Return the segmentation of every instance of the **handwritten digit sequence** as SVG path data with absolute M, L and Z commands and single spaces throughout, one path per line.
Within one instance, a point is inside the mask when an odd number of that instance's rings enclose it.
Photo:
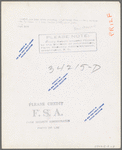
M 83 72 L 83 71 L 88 70 L 92 73 L 93 73 L 99 70 L 101 67 L 100 65 L 96 64 L 91 65 L 87 64 L 78 64 L 74 67 L 70 66 L 72 65 L 66 64 L 68 65 L 62 64 L 61 66 L 53 67 L 52 65 L 48 67 L 49 74 L 50 73 L 52 73 L 56 70 L 60 71 L 67 70 L 68 71 L 73 69 L 74 70 L 78 70 L 78 69 Z

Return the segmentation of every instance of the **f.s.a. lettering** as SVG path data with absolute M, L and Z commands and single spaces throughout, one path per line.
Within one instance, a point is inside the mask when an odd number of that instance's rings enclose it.
M 58 116 L 63 116 L 63 114 L 57 109 L 53 110 L 49 109 L 44 109 L 42 110 L 38 109 L 34 109 L 33 112 L 33 117 L 41 117 L 41 116 L 45 117 Z

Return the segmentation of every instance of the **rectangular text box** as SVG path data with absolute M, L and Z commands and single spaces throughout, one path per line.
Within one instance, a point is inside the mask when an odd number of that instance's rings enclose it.
M 92 32 L 87 32 L 85 33 L 75 33 L 65 34 L 67 33 L 63 34 L 40 34 L 39 37 L 39 50 L 41 53 L 50 52 L 74 52 L 91 51 L 96 51 L 97 49 L 97 37 L 96 33 Z

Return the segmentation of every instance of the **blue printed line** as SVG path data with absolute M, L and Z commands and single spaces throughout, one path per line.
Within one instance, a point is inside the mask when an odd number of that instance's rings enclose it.
M 104 102 L 102 105 L 98 107 L 99 108 L 95 110 L 91 115 L 92 115 L 104 105 Z M 95 108 L 97 108 L 96 106 Z
M 60 78 L 62 77 L 59 77 L 59 78 L 55 80 L 52 84 L 53 84 Z
M 63 78 L 69 73 L 67 73 L 61 78 Z
M 90 113 L 88 113 L 89 116 L 84 121 L 87 121 L 87 119 L 91 120 L 92 118 L 94 118 L 95 115 L 97 115 L 102 109 L 101 107 L 105 104 L 104 103 L 98 107 L 98 109 L 96 109 L 97 107 L 94 108 Z M 95 113 L 97 113 L 95 114 Z M 100 109 L 101 108 L 101 109 Z M 95 109 L 96 109 L 96 110 Z M 94 111 L 95 110 L 95 111 Z M 92 112 L 93 112 L 93 113 Z M 92 113 L 92 114 L 91 114 Z M 90 118 L 91 117 L 91 118 Z
M 33 39 L 29 42 L 28 46 L 26 42 L 25 45 L 18 51 L 21 52 L 16 59 L 18 59 L 21 55 L 21 58 L 25 55 L 28 50 L 34 45 L 30 43 L 32 43 L 34 39 Z M 30 46 L 30 44 L 31 44 L 31 45 Z M 26 47 L 25 48 L 25 46 L 26 46 Z M 25 50 L 26 50 L 26 51 L 25 52 Z
M 22 54 L 25 50 L 25 49 L 20 53 Z
M 95 114 L 96 116 L 102 109 L 102 108 Z
M 32 43 L 30 46 L 26 51 L 27 52 L 30 48 L 31 47 L 34 45 Z
M 63 83 L 67 78 L 66 78 L 61 82 L 60 81 L 59 85 Z
M 95 116 L 96 115 L 92 116 L 89 120 L 90 120 L 95 117 Z
M 95 117 L 95 115 L 96 115 L 103 109 L 101 108 L 97 113 L 88 120 L 90 120 Z
M 93 112 L 93 110 L 94 110 L 98 107 L 96 107 L 90 112 L 89 111 L 88 115 Z
M 64 80 L 59 83 L 60 84 L 56 86 L 53 90 L 55 90 L 58 86 L 64 82 L 67 78 L 64 79 Z
M 27 44 L 26 42 L 25 44 L 19 51 L 20 53 L 23 49 Z
M 54 90 L 60 85 L 58 85 L 52 90 Z
M 33 41 L 35 39 L 32 39 L 29 44 L 30 45 Z
M 49 89 L 47 90 L 49 91 L 55 86 L 53 86 Z
M 22 58 L 26 53 L 33 45 L 32 43 L 30 46 L 26 51 L 21 57 Z
M 91 117 L 89 116 L 86 118 L 89 119 Z
M 54 86 L 58 84 L 58 82 L 54 84 Z
M 104 104 L 104 103 L 99 107 L 100 109 Z
M 54 90 L 68 78 L 65 78 L 68 73 L 66 73 L 62 78 L 60 77 L 55 80 L 52 84 L 54 85 L 49 89 L 47 90 L 50 91 L 53 87 L 53 91 Z M 61 79 L 60 80 L 60 78 L 61 78 Z M 57 84 L 58 84 L 58 85 L 57 86 Z

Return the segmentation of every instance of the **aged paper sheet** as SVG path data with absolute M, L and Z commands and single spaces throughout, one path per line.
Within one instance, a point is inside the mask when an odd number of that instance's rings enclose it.
M 2 148 L 120 148 L 120 61 L 120 2 L 6 2 L 2 2 Z

